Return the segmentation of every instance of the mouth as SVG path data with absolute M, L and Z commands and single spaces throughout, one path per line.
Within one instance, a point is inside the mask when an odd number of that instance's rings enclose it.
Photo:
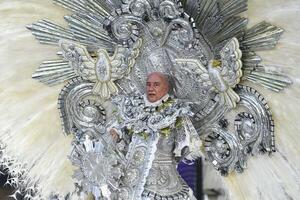
M 150 102 L 154 102 L 158 100 L 157 98 L 157 94 L 155 93 L 147 93 L 147 98 Z
M 155 97 L 157 95 L 155 94 L 152 93 L 148 94 L 148 97 Z

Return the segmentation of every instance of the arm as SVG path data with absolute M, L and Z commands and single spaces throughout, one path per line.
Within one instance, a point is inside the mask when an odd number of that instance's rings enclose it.
M 117 119 L 114 118 L 113 121 L 113 123 L 107 127 L 107 131 L 114 141 L 118 143 L 122 143 L 122 141 L 126 142 L 123 144 L 129 144 L 130 138 L 132 137 L 128 134 L 128 130 L 123 128 L 120 128 L 120 124 L 119 124 Z

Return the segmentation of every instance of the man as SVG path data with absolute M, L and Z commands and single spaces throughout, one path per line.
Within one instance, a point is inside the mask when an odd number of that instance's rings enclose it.
M 110 133 L 115 140 L 124 139 L 130 147 L 126 156 L 131 166 L 126 173 L 131 175 L 123 177 L 123 185 L 130 188 L 134 194 L 130 197 L 123 197 L 124 199 L 129 198 L 135 199 L 139 198 L 145 200 L 166 199 L 190 200 L 195 199 L 190 189 L 178 173 L 176 169 L 177 163 L 175 158 L 186 157 L 193 159 L 193 154 L 197 156 L 200 144 L 199 138 L 191 123 L 188 118 L 189 112 L 189 107 L 170 97 L 169 92 L 170 86 L 167 77 L 160 72 L 154 72 L 148 75 L 146 86 L 146 94 L 142 97 L 134 97 L 126 98 L 124 102 L 118 109 L 123 111 L 119 116 L 123 116 L 119 126 L 112 126 Z M 142 160 L 138 166 L 136 164 L 136 160 Z M 132 178 L 135 174 L 139 174 L 139 176 Z M 134 180 L 137 183 L 133 184 Z M 125 194 L 120 194 L 119 197 Z
M 169 96 L 168 94 L 170 86 L 166 76 L 161 73 L 157 72 L 152 72 L 154 73 L 149 74 L 147 79 L 146 86 L 146 92 L 147 97 L 146 102 L 148 101 L 151 103 L 153 103 L 158 102 L 155 104 L 157 104 L 161 101 L 168 98 Z M 110 131 L 112 136 L 115 140 L 118 140 L 119 139 L 119 135 L 115 129 L 111 129 Z
M 150 74 L 149 75 L 146 84 L 147 98 L 149 102 L 153 103 L 163 98 L 168 92 L 170 87 L 167 78 L 162 74 L 158 72 L 154 72 Z

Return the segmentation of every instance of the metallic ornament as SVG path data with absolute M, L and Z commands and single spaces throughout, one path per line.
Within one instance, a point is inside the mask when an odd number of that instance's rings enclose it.
M 215 168 L 225 175 L 234 170 L 241 172 L 245 169 L 248 157 L 259 152 L 275 152 L 274 124 L 270 110 L 264 98 L 250 86 L 238 85 L 244 80 L 252 81 L 274 91 L 279 92 L 293 82 L 283 74 L 266 69 L 256 51 L 275 48 L 284 30 L 264 21 L 247 30 L 248 19 L 238 16 L 247 9 L 247 0 L 94 0 L 54 0 L 55 3 L 72 11 L 73 15 L 64 17 L 69 26 L 66 28 L 46 20 L 41 20 L 27 27 L 42 44 L 60 45 L 61 49 L 58 53 L 61 59 L 43 62 L 32 77 L 48 85 L 69 81 L 62 90 L 58 100 L 64 132 L 68 134 L 74 134 L 74 153 L 70 156 L 75 166 L 80 166 L 75 176 L 81 189 L 86 192 L 99 191 L 102 183 L 106 182 L 117 195 L 119 199 L 139 199 L 146 191 L 144 187 L 152 162 L 149 152 L 155 152 L 157 139 L 153 130 L 158 130 L 174 124 L 178 116 L 189 115 L 190 110 L 185 107 L 187 101 L 194 115 L 190 116 L 191 124 L 184 127 L 196 127 L 197 135 L 203 139 L 207 158 Z M 174 104 L 169 113 L 150 113 L 151 109 L 143 107 L 142 99 L 133 95 L 132 98 L 121 98 L 121 96 L 129 96 L 137 92 L 143 93 L 148 73 L 158 71 L 169 75 L 173 87 L 172 94 L 184 104 Z M 112 94 L 117 96 L 120 116 L 127 122 L 120 127 L 151 136 L 144 140 L 135 139 L 133 144 L 113 147 L 106 133 L 107 123 L 103 101 L 111 101 Z M 132 167 L 129 171 L 123 166 L 126 159 Z M 226 116 L 233 112 L 235 117 L 232 122 Z M 127 154 L 122 153 L 126 147 L 130 148 Z M 213 60 L 221 61 L 217 66 L 213 64 Z M 125 185 L 118 179 L 124 176 Z M 164 199 L 181 199 L 171 196 Z M 184 187 L 182 199 L 186 198 Z M 149 197 L 155 194 L 148 192 Z M 94 194 L 100 198 L 101 194 Z M 133 148 L 134 144 L 139 148 Z

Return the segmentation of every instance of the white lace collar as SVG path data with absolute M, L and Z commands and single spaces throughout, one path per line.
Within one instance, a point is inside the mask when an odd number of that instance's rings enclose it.
M 147 95 L 145 94 L 144 93 L 143 98 L 145 103 L 145 107 L 157 107 L 163 104 L 170 96 L 169 94 L 164 95 L 163 97 L 155 102 L 151 102 L 147 99 Z

